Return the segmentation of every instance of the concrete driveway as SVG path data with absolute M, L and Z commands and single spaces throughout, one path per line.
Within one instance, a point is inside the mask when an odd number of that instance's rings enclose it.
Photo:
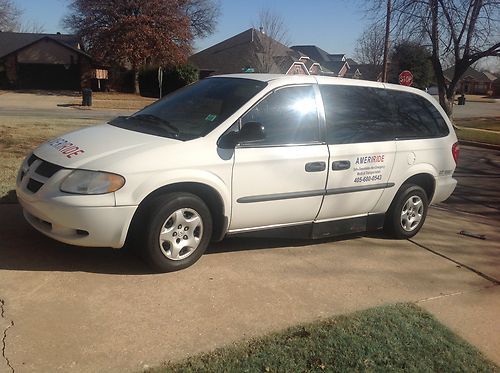
M 37 233 L 26 224 L 17 205 L 0 205 L 0 293 L 4 303 L 0 329 L 6 329 L 4 356 L 15 371 L 57 372 L 133 371 L 171 359 L 176 359 L 299 323 L 388 303 L 412 301 L 421 303 L 453 328 L 478 346 L 490 357 L 500 363 L 497 315 L 500 304 L 498 281 L 500 277 L 500 235 L 497 226 L 478 216 L 472 217 L 434 208 L 422 232 L 413 240 L 395 241 L 380 235 L 322 242 L 244 239 L 232 239 L 213 246 L 197 264 L 186 270 L 169 274 L 150 274 L 145 266 L 132 255 L 109 249 L 85 249 L 57 243 Z M 456 234 L 463 229 L 487 235 L 487 241 Z M 460 304 L 468 297 L 478 298 L 472 302 L 469 311 Z M 0 371 L 9 370 L 5 359 L 0 359 Z M 463 318 L 472 330 L 463 330 Z

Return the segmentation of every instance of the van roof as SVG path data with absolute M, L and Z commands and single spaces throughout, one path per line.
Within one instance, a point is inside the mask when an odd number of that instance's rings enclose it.
M 396 84 L 377 82 L 359 79 L 351 79 L 340 77 L 334 77 L 318 75 L 297 75 L 275 74 L 247 73 L 240 73 L 236 74 L 226 74 L 213 76 L 209 78 L 226 77 L 248 79 L 265 82 L 276 81 L 282 81 L 287 83 L 291 83 L 295 81 L 303 82 L 312 78 L 319 84 L 333 84 L 359 86 L 385 88 L 422 94 L 424 91 L 413 87 L 409 87 Z

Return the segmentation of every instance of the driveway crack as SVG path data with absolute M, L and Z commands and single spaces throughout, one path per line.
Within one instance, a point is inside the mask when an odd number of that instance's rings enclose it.
M 14 373 L 14 369 L 6 355 L 6 350 L 7 342 L 6 344 L 7 337 L 7 333 L 10 328 L 14 326 L 14 322 L 10 319 L 7 326 L 3 331 L 1 342 L 1 348 L 2 356 L 5 361 L 7 365 L 10 369 L 12 373 Z M 5 301 L 2 299 L 0 299 L 0 317 L 1 319 L 5 319 Z
M 451 258 L 430 248 L 415 241 L 411 239 L 408 239 L 408 241 L 419 247 L 445 259 L 450 261 L 470 271 L 487 280 L 491 282 L 495 285 L 500 285 L 500 281 L 495 278 L 488 275 L 465 264 Z

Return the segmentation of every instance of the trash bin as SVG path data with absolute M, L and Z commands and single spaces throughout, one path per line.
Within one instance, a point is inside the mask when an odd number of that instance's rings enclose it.
M 466 99 L 464 95 L 462 94 L 458 99 L 458 105 L 465 105 L 465 103 Z
M 83 90 L 82 88 L 82 106 L 92 106 L 92 90 L 88 88 L 84 88 Z

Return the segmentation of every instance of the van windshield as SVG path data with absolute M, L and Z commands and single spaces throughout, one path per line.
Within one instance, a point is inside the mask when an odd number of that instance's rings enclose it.
M 122 117 L 116 118 L 109 122 L 111 125 L 135 131 L 166 137 L 174 138 L 184 141 L 202 137 L 209 133 L 224 121 L 240 107 L 264 88 L 268 84 L 264 82 L 248 79 L 222 77 L 205 79 L 176 91 L 129 117 Z

